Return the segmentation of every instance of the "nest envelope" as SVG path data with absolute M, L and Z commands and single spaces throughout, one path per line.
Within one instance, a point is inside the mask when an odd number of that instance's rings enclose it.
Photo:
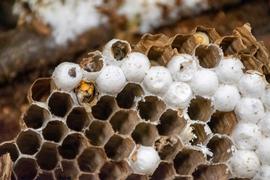
M 76 90 L 70 92 L 57 89 L 51 78 L 40 78 L 33 83 L 29 91 L 29 106 L 22 118 L 21 131 L 14 140 L 1 143 L 0 148 L 0 154 L 9 153 L 12 163 L 3 163 L 10 170 L 0 174 L 5 179 L 62 179 L 78 179 L 82 180 L 97 179 L 167 179 L 184 180 L 188 179 L 209 180 L 223 180 L 233 178 L 227 163 L 232 154 L 234 144 L 230 136 L 238 121 L 234 111 L 228 112 L 216 111 L 210 99 L 197 95 L 191 100 L 186 112 L 190 119 L 184 116 L 184 110 L 171 108 L 161 97 L 148 93 L 144 86 L 140 83 L 127 82 L 123 89 L 115 95 L 111 95 L 96 91 L 93 96 L 85 102 L 76 97 Z M 189 34 L 179 34 L 170 38 L 164 35 L 154 35 L 146 34 L 134 47 L 132 51 L 143 53 L 148 57 L 152 65 L 158 65 L 165 66 L 173 56 L 179 53 L 193 54 L 198 58 L 200 66 L 204 68 L 214 68 L 219 61 L 221 49 L 225 56 L 234 56 L 239 57 L 247 70 L 255 70 L 264 74 L 268 81 L 269 75 L 269 56 L 264 46 L 253 37 L 247 24 L 234 30 L 232 35 L 222 37 L 213 29 L 202 27 L 197 28 Z M 145 175 L 134 173 L 127 160 L 135 148 L 141 145 L 154 147 L 158 153 L 161 160 L 153 174 Z M 209 43 L 205 44 L 196 36 L 198 32 L 203 33 L 209 38 Z M 190 138 L 186 133 L 190 127 L 195 138 Z M 205 151 L 200 146 L 202 145 L 206 147 Z

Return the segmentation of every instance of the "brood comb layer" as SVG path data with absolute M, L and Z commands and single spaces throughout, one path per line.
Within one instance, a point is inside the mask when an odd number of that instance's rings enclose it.
M 145 35 L 132 51 L 127 41 L 115 40 L 109 42 L 102 53 L 96 52 L 90 53 L 88 58 L 82 60 L 81 67 L 75 64 L 63 64 L 58 66 L 51 78 L 42 78 L 35 81 L 29 90 L 29 98 L 30 104 L 24 116 L 22 129 L 18 136 L 12 141 L 2 143 L 0 147 L 0 154 L 9 153 L 14 164 L 12 169 L 13 179 L 165 179 L 226 179 L 233 178 L 240 174 L 233 168 L 232 157 L 239 152 L 239 146 L 234 147 L 235 138 L 231 136 L 235 126 L 240 122 L 244 121 L 234 109 L 237 105 L 232 103 L 226 104 L 226 99 L 217 100 L 216 91 L 225 84 L 236 86 L 228 83 L 228 79 L 234 81 L 235 76 L 231 77 L 212 75 L 218 72 L 222 72 L 217 68 L 227 57 L 240 57 L 247 70 L 252 69 L 268 74 L 268 55 L 262 45 L 257 43 L 249 31 L 249 27 L 245 26 L 236 30 L 233 36 L 221 38 L 213 29 L 200 28 L 187 35 L 178 35 L 172 38 L 161 35 Z M 193 56 L 184 55 L 184 61 L 177 72 L 167 64 L 173 62 L 176 55 L 182 56 L 184 52 Z M 132 57 L 137 50 L 147 56 L 136 53 L 136 62 L 144 59 L 139 66 L 133 65 Z M 203 77 L 199 76 L 202 81 L 195 81 L 194 78 L 198 72 L 202 73 L 206 72 Z M 207 85 L 212 82 L 213 86 L 196 86 L 204 81 L 205 76 Z M 167 66 L 170 71 L 158 66 L 153 68 L 153 64 Z M 214 77 L 218 77 L 218 87 L 212 90 L 216 82 Z M 172 86 L 173 83 L 181 83 L 180 90 L 176 86 Z M 128 59 L 133 69 L 129 69 L 127 63 Z M 194 71 L 193 61 L 198 69 Z M 157 83 L 151 81 L 158 77 Z M 150 60 L 152 67 L 146 63 Z M 218 106 L 218 102 L 225 102 Z

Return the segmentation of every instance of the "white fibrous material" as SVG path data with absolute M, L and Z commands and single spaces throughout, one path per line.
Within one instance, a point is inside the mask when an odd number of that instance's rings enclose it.
M 133 82 L 141 82 L 144 78 L 146 74 L 150 67 L 150 62 L 148 58 L 144 54 L 136 52 L 133 52 L 129 54 L 128 55 L 121 66 L 122 69 L 125 75 L 127 80 Z
M 246 178 L 251 178 L 255 175 L 257 171 L 260 167 L 260 162 L 257 155 L 254 151 L 242 150 L 236 150 L 238 151 L 234 152 L 229 162 L 233 176 L 237 177 Z
M 262 138 L 261 133 L 259 127 L 255 124 L 243 122 L 239 122 L 241 123 L 238 123 L 233 131 L 232 136 L 232 137 L 237 148 L 243 150 L 254 150 L 257 148 L 258 140 Z
M 194 76 L 191 81 L 191 86 L 193 90 L 196 95 L 205 96 L 212 96 L 215 92 L 217 89 L 219 84 L 218 79 L 216 73 L 210 70 L 206 69 L 201 69 L 203 70 L 198 70 L 194 75 Z
M 173 57 L 168 64 L 167 67 L 171 73 L 174 80 L 177 81 L 182 81 L 187 82 L 185 81 L 190 81 L 197 70 L 197 63 L 194 58 L 190 55 L 186 54 L 180 54 Z
M 259 98 L 260 97 L 264 94 L 264 89 L 265 91 L 266 84 L 261 74 L 258 74 L 258 72 L 252 72 L 254 71 L 246 73 L 242 76 L 239 82 L 239 89 L 241 93 L 243 96 Z
M 266 88 L 262 98 L 262 100 L 267 109 L 270 109 L 270 87 L 269 84 Z
M 168 69 L 162 66 L 154 66 L 150 68 L 145 77 L 143 81 L 143 84 L 149 92 L 156 94 L 164 94 L 172 82 L 172 78 L 170 73 Z
M 244 66 L 240 60 L 236 58 L 225 58 L 221 60 L 215 70 L 220 82 L 230 84 L 237 84 L 241 77 L 242 77 L 243 73 Z
M 235 86 L 231 85 L 221 85 L 217 90 L 214 95 L 214 103 L 217 110 L 222 111 L 228 112 L 229 111 L 233 111 L 236 105 L 240 99 L 241 98 L 238 90 Z
M 81 69 L 79 65 L 74 63 L 67 62 L 63 62 L 56 67 L 52 75 L 52 77 L 57 87 L 58 88 L 62 90 L 70 91 L 76 87 L 80 82 L 82 80 L 83 74 Z
M 144 146 L 140 145 L 140 146 L 136 148 L 136 149 L 131 155 L 128 160 L 129 163 L 134 173 L 141 174 L 151 175 L 155 170 L 157 168 L 160 161 L 160 158 L 157 151 L 152 147 L 148 146 Z
M 268 165 L 264 165 L 260 167 L 260 168 L 253 179 L 254 180 L 269 180 L 270 178 L 270 166 Z
M 260 160 L 262 164 L 269 165 L 270 165 L 270 155 L 269 157 L 270 151 L 270 138 L 263 138 L 259 139 L 257 151 L 256 151 Z
M 261 130 L 263 135 L 267 137 L 270 137 L 270 113 L 268 112 L 267 112 L 260 122 L 258 124 Z
M 104 68 L 99 75 L 96 80 L 97 85 L 101 92 L 105 92 L 110 94 L 114 94 L 120 92 L 120 91 L 124 86 L 126 82 L 126 80 L 125 76 L 120 67 L 112 65 L 109 65 Z
M 264 115 L 264 107 L 260 99 L 255 98 L 243 97 L 245 98 L 241 98 L 241 99 L 236 106 L 235 111 L 236 115 L 240 118 L 238 119 L 249 122 L 257 123 Z
M 176 107 L 183 109 L 187 107 L 189 105 L 190 101 L 192 98 L 192 91 L 189 85 L 185 83 L 181 82 L 175 82 L 170 85 L 170 86 L 164 97 L 166 102 L 170 105 Z

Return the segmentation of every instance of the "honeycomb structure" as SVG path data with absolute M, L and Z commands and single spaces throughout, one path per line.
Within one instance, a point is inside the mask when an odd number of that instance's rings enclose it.
M 29 91 L 29 106 L 22 118 L 22 130 L 14 140 L 2 143 L 0 147 L 0 154 L 9 153 L 14 164 L 12 170 L 12 178 L 19 180 L 24 179 L 51 180 L 76 179 L 83 180 L 98 179 L 105 180 L 124 179 L 131 180 L 144 179 L 207 180 L 222 180 L 237 178 L 232 175 L 228 166 L 228 161 L 232 155 L 234 148 L 234 144 L 231 135 L 234 128 L 239 121 L 234 111 L 226 112 L 216 110 L 212 98 L 198 95 L 193 96 L 187 108 L 179 109 L 167 104 L 163 97 L 148 92 L 143 83 L 127 82 L 120 92 L 114 95 L 101 92 L 96 88 L 90 102 L 81 101 L 76 90 L 64 91 L 57 88 L 52 78 L 40 78 L 33 83 Z M 174 54 L 181 53 L 195 54 L 203 68 L 210 69 L 216 66 L 220 59 L 220 50 L 226 55 L 238 55 L 247 49 L 249 41 L 242 40 L 241 32 L 248 31 L 248 27 L 243 27 L 233 36 L 219 38 L 217 33 L 211 29 L 203 28 L 196 29 L 192 34 L 179 35 L 168 40 L 164 35 L 145 35 L 132 51 L 143 52 L 150 60 L 152 64 L 165 65 Z M 159 153 L 160 161 L 152 175 L 135 174 L 127 161 L 137 146 L 151 146 Z M 262 71 L 267 75 L 267 65 L 262 61 L 256 61 L 257 64 L 250 65 L 251 59 L 263 57 L 263 52 L 252 55 L 243 52 L 242 57 L 246 57 L 244 62 L 245 67 Z M 195 38 L 196 32 L 203 32 L 209 39 L 208 44 Z M 261 50 L 258 44 L 257 53 Z M 165 40 L 167 44 L 162 43 Z

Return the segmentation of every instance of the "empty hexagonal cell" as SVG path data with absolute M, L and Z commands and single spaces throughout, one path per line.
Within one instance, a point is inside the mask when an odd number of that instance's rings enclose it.
M 191 49 L 193 50 L 193 46 L 196 46 L 196 44 L 194 43 L 192 43 L 192 36 L 187 34 L 178 34 L 180 35 L 176 35 L 173 39 L 172 44 L 171 42 L 171 47 L 174 49 L 178 49 L 176 50 L 180 53 L 189 53 L 187 54 L 191 53 L 191 52 L 190 48 Z M 191 44 L 192 46 L 190 46 Z
M 151 178 L 151 180 L 169 179 L 171 179 L 175 176 L 175 172 L 173 164 L 172 164 L 165 162 L 161 162 L 157 168 L 154 172 Z
M 68 127 L 73 130 L 78 131 L 80 131 L 89 124 L 90 120 L 86 111 L 83 107 L 74 107 L 69 114 L 66 121 Z
M 117 95 L 116 100 L 119 107 L 123 108 L 127 108 L 127 109 L 131 108 L 134 104 L 136 100 L 136 98 L 140 97 L 144 94 L 143 90 L 140 85 L 132 83 L 128 83 L 121 92 Z
M 228 160 L 231 157 L 232 153 L 232 148 L 233 144 L 231 140 L 226 136 L 222 136 L 214 135 L 209 141 L 207 145 L 207 148 L 213 153 L 213 157 L 207 157 L 212 160 L 212 162 L 216 163 L 220 162 L 224 162 Z
M 130 174 L 126 179 L 127 180 L 148 180 L 149 179 L 147 175 L 134 174 Z
M 91 144 L 96 146 L 100 146 L 104 145 L 113 134 L 114 133 L 112 128 L 110 124 L 107 122 L 95 121 L 93 122 L 92 122 L 87 130 L 86 129 L 85 135 L 89 140 Z
M 163 111 L 165 110 L 166 106 L 164 102 L 162 100 L 155 96 L 148 96 L 144 98 L 144 100 L 139 101 L 138 106 L 139 113 L 141 118 L 147 121 L 149 121 L 149 120 L 153 122 L 158 120 Z
M 194 179 L 201 180 L 225 180 L 229 179 L 230 175 L 228 167 L 224 164 L 215 164 L 213 165 L 199 165 L 193 173 L 193 175 Z
M 192 149 L 188 149 L 184 148 L 186 149 L 182 149 L 176 156 L 174 160 L 174 166 L 177 173 L 181 175 L 191 175 L 192 173 L 198 165 L 204 163 L 205 161 L 205 159 L 203 153 L 199 151 Z
M 204 68 L 213 68 L 218 65 L 223 55 L 222 54 L 222 49 L 221 49 L 216 45 L 213 44 L 209 45 L 200 45 L 196 47 L 195 51 L 195 55 L 198 59 L 199 60 L 199 64 Z
M 162 114 L 160 118 L 160 122 L 157 127 L 158 131 L 160 135 L 166 135 L 179 134 L 185 126 L 186 122 L 184 118 L 179 114 L 180 112 L 170 109 L 168 109 Z
M 55 180 L 54 176 L 52 172 L 40 172 L 37 176 L 35 180 Z
M 69 94 L 61 92 L 54 92 L 50 97 L 48 103 L 49 109 L 52 114 L 56 116 L 63 117 L 65 116 L 70 109 L 72 105 L 73 102 L 71 96 Z
M 188 114 L 191 120 L 197 120 L 204 121 L 204 122 L 209 120 L 212 114 L 213 110 L 213 108 L 211 104 L 211 100 L 209 99 L 204 98 L 199 96 L 196 96 L 196 98 L 191 100 L 190 105 L 188 109 Z
M 58 158 L 59 156 L 57 150 L 57 145 L 52 143 L 45 142 L 41 147 L 41 148 L 36 156 L 36 159 L 38 164 L 41 169 L 46 170 L 51 170 L 55 168 L 58 163 Z
M 74 134 L 68 134 L 70 135 L 66 136 L 62 143 L 58 148 L 59 153 L 63 158 L 68 159 L 74 159 L 81 151 L 87 143 L 87 142 L 82 135 L 77 133 L 72 133 Z
M 116 161 L 118 161 L 123 160 L 123 159 L 128 157 L 132 151 L 134 149 L 135 145 L 131 139 L 122 137 L 118 135 L 113 135 L 109 140 L 105 146 L 105 151 L 108 157 Z
M 231 55 L 236 53 L 246 48 L 242 41 L 239 37 L 233 36 L 227 36 L 219 40 L 219 45 L 222 49 L 224 53 L 224 55 Z
M 9 153 L 10 155 L 11 160 L 14 162 L 16 161 L 19 155 L 19 152 L 16 145 L 13 143 L 4 143 L 0 145 L 0 156 L 5 155 L 3 154 Z
M 48 110 L 45 109 L 35 104 L 32 104 L 28 109 L 25 114 L 24 113 L 23 119 L 27 127 L 36 129 L 41 127 L 45 121 L 49 119 L 50 115 L 48 111 Z
M 75 162 L 76 161 L 71 161 L 63 160 L 61 163 L 60 167 L 59 167 L 56 169 L 54 171 L 55 176 L 57 180 L 69 180 L 78 179 L 79 171 L 79 170 Z
M 97 171 L 102 167 L 106 160 L 106 155 L 103 149 L 95 147 L 88 147 L 80 154 L 77 161 L 78 161 L 78 164 L 81 171 L 88 172 L 93 172 Z
M 35 101 L 46 102 L 46 101 L 49 96 L 51 92 L 51 78 L 39 78 L 31 85 L 29 93 L 29 100 L 31 101 Z
M 192 124 L 191 126 L 193 130 L 192 131 L 195 135 L 196 137 L 191 140 L 191 144 L 194 145 L 199 144 L 203 144 L 207 139 L 208 135 L 207 135 L 205 130 L 205 126 L 207 126 L 206 124 L 196 123 Z
M 105 163 L 101 169 L 99 175 L 100 179 L 105 180 L 123 179 L 125 179 L 127 177 L 131 170 L 127 162 L 123 161 L 118 162 L 110 161 L 106 163 Z
M 65 122 L 63 122 L 59 120 L 55 120 L 48 122 L 46 126 L 42 131 L 43 136 L 45 140 L 57 142 L 60 142 L 68 131 L 68 129 L 64 123 Z
M 31 130 L 27 130 L 20 133 L 16 140 L 16 143 L 21 153 L 26 154 L 32 155 L 36 153 L 40 147 L 41 142 L 41 138 L 40 135 L 35 132 Z
M 146 146 L 150 146 L 153 145 L 154 141 L 158 138 L 158 132 L 155 126 L 149 123 L 139 123 L 136 127 L 132 134 L 132 137 L 136 143 L 137 144 L 141 144 Z
M 115 98 L 111 96 L 102 96 L 97 103 L 97 104 L 92 107 L 92 115 L 97 119 L 103 120 L 107 120 L 116 108 L 117 107 L 116 105 Z
M 16 163 L 14 167 L 14 172 L 17 178 L 17 179 L 21 180 L 26 179 L 34 179 L 36 176 L 38 172 L 38 167 L 34 159 L 28 158 L 20 158 Z
M 99 178 L 97 174 L 96 173 L 94 174 L 89 174 L 91 173 L 88 174 L 84 173 L 79 176 L 79 180 L 99 180 Z
M 217 111 L 212 115 L 210 120 L 208 123 L 209 126 L 213 133 L 217 133 L 222 134 L 231 135 L 232 132 L 234 128 L 238 122 L 237 118 L 234 112 L 221 112 Z
M 117 112 L 112 116 L 110 122 L 115 132 L 117 132 L 121 134 L 130 134 L 132 130 L 133 130 L 135 126 L 138 122 L 139 120 L 139 116 L 138 118 L 137 112 L 130 110 L 127 111 L 121 110 Z
M 171 161 L 183 146 L 182 142 L 180 140 L 177 136 L 161 136 L 160 138 L 155 141 L 155 147 L 158 152 L 161 159 L 164 160 Z

